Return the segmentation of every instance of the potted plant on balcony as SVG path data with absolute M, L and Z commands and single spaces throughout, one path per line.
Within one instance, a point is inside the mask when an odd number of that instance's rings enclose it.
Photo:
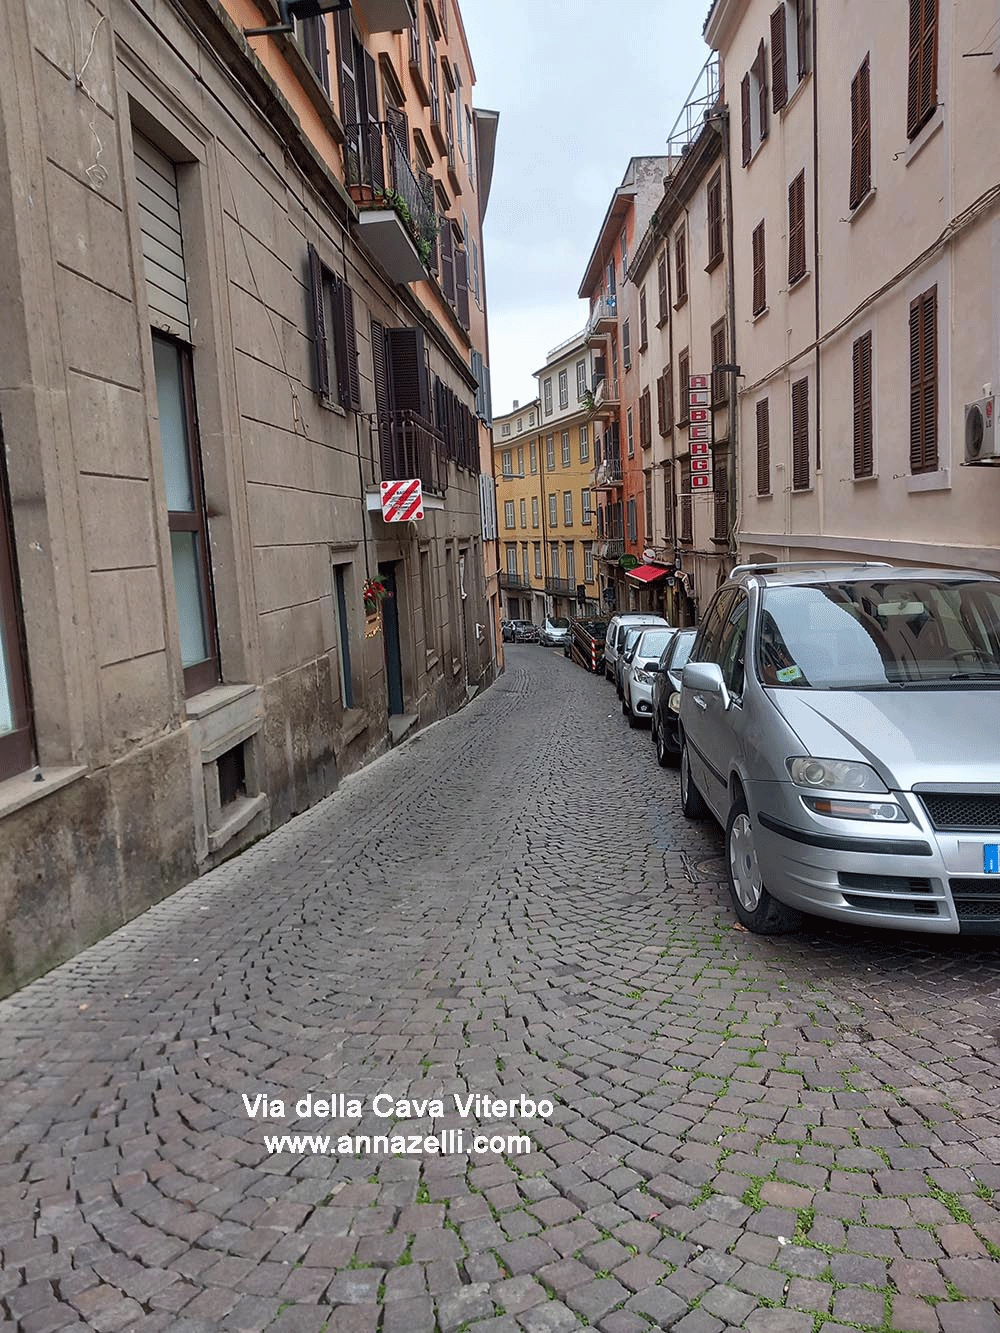
M 380 608 L 383 601 L 392 595 L 380 578 L 370 578 L 366 580 L 363 589 L 363 599 L 366 615 L 366 637 L 372 637 L 379 632 L 380 624 Z

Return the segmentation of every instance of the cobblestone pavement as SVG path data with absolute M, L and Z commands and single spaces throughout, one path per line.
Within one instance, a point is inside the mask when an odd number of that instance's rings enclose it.
M 7 1326 L 40 1333 L 74 1323 L 97 1330 L 328 1330 L 332 1333 L 556 1333 L 585 1326 L 612 1333 L 672 1328 L 677 1333 L 841 1333 L 846 1329 L 974 1333 L 1000 1330 L 1000 1104 L 998 1100 L 1000 953 L 992 941 L 877 935 L 814 923 L 796 937 L 765 941 L 736 930 L 722 888 L 721 836 L 712 824 L 688 825 L 678 814 L 675 774 L 657 768 L 648 733 L 626 728 L 610 687 L 545 649 L 512 647 L 505 677 L 481 699 L 346 782 L 331 799 L 0 1006 L 0 1304 Z M 308 1091 L 445 1100 L 443 1127 L 463 1124 L 449 1100 L 465 1090 L 554 1099 L 551 1118 L 517 1120 L 536 1146 L 529 1155 L 268 1155 L 263 1136 L 280 1130 L 386 1133 L 392 1121 L 294 1119 L 294 1102 Z M 284 1122 L 248 1118 L 241 1095 L 263 1091 L 290 1103 Z M 399 1130 L 432 1132 L 425 1119 Z

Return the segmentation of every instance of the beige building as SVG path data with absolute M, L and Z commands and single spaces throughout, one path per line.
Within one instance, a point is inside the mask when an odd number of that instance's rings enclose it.
M 1000 146 L 995 131 L 1000 99 L 997 11 L 993 0 L 932 0 L 924 5 L 876 6 L 853 0 L 832 9 L 809 0 L 715 0 L 705 34 L 721 57 L 731 116 L 737 359 L 740 363 L 740 556 L 858 558 L 1000 569 L 997 517 L 1000 471 L 966 465 L 966 423 L 981 460 L 999 454 L 994 407 L 1000 371 L 1000 294 L 996 258 L 1000 244 Z
M 495 677 L 498 594 L 489 599 L 483 571 L 496 552 L 481 221 L 489 191 L 497 116 L 473 108 L 474 70 L 455 0 L 412 8 L 402 0 L 371 0 L 263 37 L 243 33 L 276 22 L 272 0 L 163 0 L 154 10 L 117 0 L 78 9 L 10 0 L 0 19 L 0 485 L 0 988 L 6 991 L 100 936 L 330 791 L 341 777 L 416 727 L 455 709 Z M 381 485 L 420 478 L 423 504 L 385 521 Z

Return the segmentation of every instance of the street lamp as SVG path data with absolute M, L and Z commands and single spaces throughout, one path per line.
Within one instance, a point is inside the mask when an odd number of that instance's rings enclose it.
M 280 20 L 279 24 L 262 28 L 242 30 L 245 37 L 285 33 L 293 31 L 294 19 L 305 19 L 336 12 L 350 8 L 350 0 L 276 0 Z

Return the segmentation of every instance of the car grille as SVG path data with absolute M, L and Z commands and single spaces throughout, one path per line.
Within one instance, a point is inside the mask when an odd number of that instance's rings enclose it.
M 919 792 L 920 798 L 935 829 L 939 831 L 956 832 L 976 830 L 1000 830 L 1000 794 L 977 793 Z
M 959 921 L 1000 921 L 1000 877 L 994 879 L 970 878 L 953 878 L 949 882 Z
M 852 907 L 874 912 L 935 916 L 939 914 L 937 902 L 929 897 L 933 892 L 933 882 L 928 878 L 880 875 L 849 872 L 839 872 L 838 880 L 846 901 Z

